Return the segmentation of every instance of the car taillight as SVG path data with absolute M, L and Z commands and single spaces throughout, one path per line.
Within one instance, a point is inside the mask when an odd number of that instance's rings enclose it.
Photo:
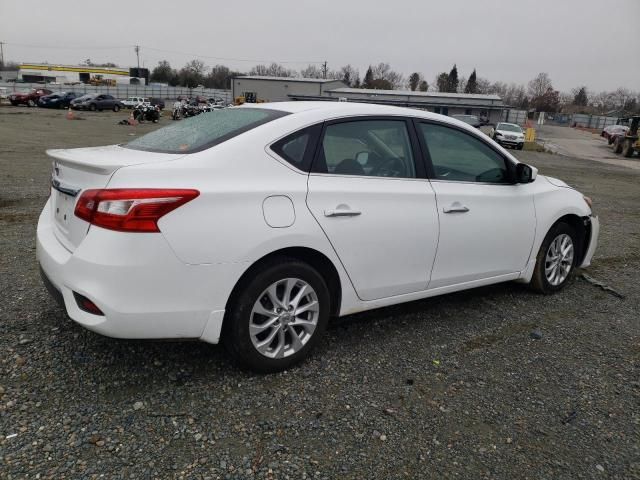
M 190 189 L 95 189 L 84 191 L 77 202 L 75 209 L 75 215 L 93 225 L 112 230 L 127 232 L 160 232 L 157 222 L 163 216 L 198 196 L 200 192 Z

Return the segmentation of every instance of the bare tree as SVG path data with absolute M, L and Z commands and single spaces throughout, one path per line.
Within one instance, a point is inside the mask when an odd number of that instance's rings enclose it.
M 392 89 L 396 89 L 402 86 L 404 82 L 404 78 L 402 74 L 399 73 L 392 70 L 389 64 L 381 62 L 377 65 L 372 67 L 372 72 L 374 80 L 382 80 L 383 82 L 378 83 L 388 83 Z
M 533 79 L 528 83 L 528 92 L 531 97 L 536 98 L 543 96 L 548 90 L 553 88 L 551 80 L 548 74 L 544 72 L 541 72 Z
M 300 71 L 300 76 L 304 78 L 314 78 L 319 79 L 324 78 L 323 75 L 323 70 L 319 67 L 316 65 L 308 65 L 306 68 Z
M 360 83 L 359 71 L 353 67 L 349 64 L 344 66 L 340 69 L 338 79 L 342 80 L 346 84 L 350 87 L 354 87 Z
M 257 65 L 252 68 L 249 73 L 250 76 L 262 76 L 285 77 L 296 77 L 296 72 L 274 62 L 269 65 Z
M 622 87 L 618 87 L 615 91 L 611 93 L 611 97 L 614 102 L 616 107 L 620 107 L 621 110 L 625 110 L 627 102 L 633 98 L 633 96 L 629 89 Z

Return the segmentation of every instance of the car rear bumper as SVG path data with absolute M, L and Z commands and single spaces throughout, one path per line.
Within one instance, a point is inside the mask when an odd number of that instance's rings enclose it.
M 177 258 L 161 234 L 126 234 L 93 227 L 73 253 L 67 250 L 56 237 L 50 215 L 50 207 L 47 203 L 40 217 L 37 229 L 37 257 L 45 285 L 54 298 L 62 304 L 70 318 L 84 327 L 100 334 L 116 338 L 145 339 L 167 339 L 194 338 L 213 343 L 218 343 L 227 298 L 233 286 L 228 284 L 238 275 L 239 265 L 187 265 Z M 83 310 L 78 306 L 74 292 L 91 300 L 105 315 L 96 315 Z

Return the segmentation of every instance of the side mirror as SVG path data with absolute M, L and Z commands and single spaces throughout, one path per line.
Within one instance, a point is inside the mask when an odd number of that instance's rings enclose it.
M 518 163 L 516 166 L 516 179 L 517 183 L 530 183 L 534 181 L 537 175 L 537 169 L 526 164 L 522 163 Z

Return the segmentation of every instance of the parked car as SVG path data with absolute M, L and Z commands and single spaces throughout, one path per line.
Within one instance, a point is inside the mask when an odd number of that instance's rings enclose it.
M 160 110 L 164 110 L 165 106 L 165 101 L 161 98 L 151 97 L 149 100 L 151 106 L 157 106 Z
M 124 106 L 121 101 L 108 94 L 94 94 L 90 95 L 84 96 L 72 101 L 71 106 L 73 109 L 94 111 L 112 110 L 116 112 L 123 108 Z
M 492 137 L 496 142 L 505 147 L 511 147 L 519 149 L 517 150 L 522 150 L 524 145 L 525 139 L 524 131 L 522 129 L 519 125 L 510 123 L 500 122 L 495 127 Z
M 482 124 L 481 120 L 477 116 L 473 115 L 460 114 L 456 115 L 452 115 L 451 117 L 464 122 L 474 127 L 479 128 Z
M 74 92 L 61 92 L 48 95 L 39 98 L 38 104 L 40 107 L 49 108 L 69 108 L 71 101 L 79 96 Z
M 150 102 L 148 98 L 144 97 L 138 97 L 132 96 L 134 97 L 129 97 L 125 100 L 120 101 L 126 108 L 131 109 L 141 104 L 146 105 L 150 105 Z
M 319 342 L 330 316 L 338 316 L 514 279 L 546 294 L 565 287 L 576 267 L 588 267 L 597 244 L 600 223 L 591 211 L 591 200 L 558 179 L 537 174 L 537 169 L 520 162 L 481 132 L 456 119 L 413 109 L 348 102 L 286 102 L 228 108 L 183 120 L 120 145 L 47 151 L 53 160 L 52 191 L 38 221 L 36 254 L 46 283 L 74 321 L 98 333 L 119 338 L 193 338 L 212 343 L 222 342 L 239 362 L 262 373 L 282 370 L 304 359 Z
M 26 105 L 30 107 L 34 107 L 37 106 L 39 98 L 43 96 L 48 95 L 54 93 L 50 90 L 46 89 L 32 89 L 25 92 L 20 92 L 9 95 L 9 99 L 11 104 L 15 106 L 20 105 Z
M 0 100 L 7 99 L 8 99 L 9 95 L 9 91 L 7 87 L 0 87 Z
M 601 133 L 601 136 L 607 139 L 608 144 L 610 145 L 614 143 L 616 137 L 619 136 L 624 137 L 628 131 L 629 127 L 625 125 L 612 125 L 605 127 Z

